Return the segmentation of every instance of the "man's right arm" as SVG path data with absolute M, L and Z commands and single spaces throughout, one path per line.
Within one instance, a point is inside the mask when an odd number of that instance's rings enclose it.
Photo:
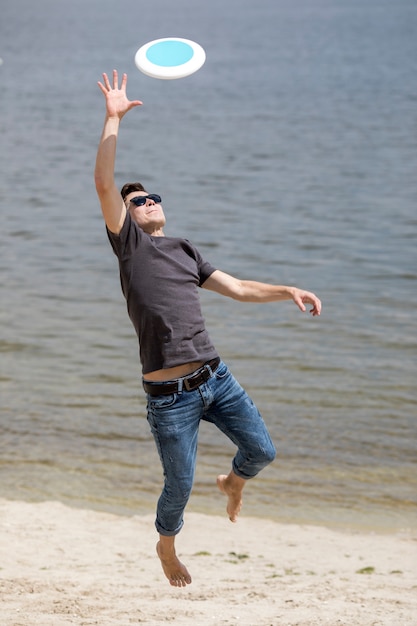
M 128 110 L 143 103 L 139 101 L 128 101 L 126 94 L 127 75 L 123 75 L 120 90 L 118 86 L 118 76 L 117 71 L 113 70 L 113 87 L 111 87 L 107 74 L 103 74 L 104 84 L 99 81 L 98 85 L 106 99 L 106 115 L 103 129 L 97 153 L 95 171 L 95 183 L 106 225 L 111 232 L 118 234 L 123 226 L 126 214 L 126 208 L 114 179 L 117 139 L 121 120 Z
M 126 214 L 126 209 L 122 198 L 114 180 L 114 172 L 117 138 L 120 121 L 118 118 L 106 118 L 97 153 L 95 172 L 95 183 L 100 202 L 103 215 L 106 225 L 111 232 L 118 234 L 122 228 Z

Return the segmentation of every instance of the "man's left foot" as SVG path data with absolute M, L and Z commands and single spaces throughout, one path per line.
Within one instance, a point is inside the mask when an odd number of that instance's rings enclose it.
M 236 522 L 242 506 L 242 491 L 246 481 L 235 474 L 231 472 L 228 476 L 224 475 L 219 475 L 217 478 L 217 483 L 219 490 L 228 497 L 228 501 L 226 509 L 230 520 L 234 523 Z

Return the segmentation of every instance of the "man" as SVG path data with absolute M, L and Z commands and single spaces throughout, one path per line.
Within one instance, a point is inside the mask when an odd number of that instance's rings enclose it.
M 244 485 L 275 458 L 275 449 L 262 418 L 253 403 L 222 362 L 205 329 L 196 287 L 202 287 L 243 302 L 272 302 L 292 299 L 303 312 L 310 303 L 312 316 L 320 315 L 321 302 L 314 294 L 294 287 L 270 285 L 253 281 L 240 280 L 214 268 L 187 239 L 164 237 L 165 217 L 159 195 L 148 193 L 140 183 L 125 184 L 120 194 L 114 180 L 116 146 L 120 122 L 124 115 L 133 108 L 141 105 L 140 100 L 129 101 L 126 94 L 127 76 L 123 75 L 120 87 L 117 72 L 113 71 L 112 85 L 106 73 L 98 84 L 105 97 L 106 111 L 104 126 L 98 149 L 95 170 L 95 182 L 110 242 L 119 260 L 121 284 L 129 315 L 138 335 L 144 387 L 148 401 L 148 419 L 162 463 L 165 481 L 157 507 L 156 528 L 159 534 L 157 550 L 164 572 L 172 586 L 183 587 L 192 581 L 186 566 L 180 562 L 175 551 L 175 537 L 182 528 L 184 511 L 193 483 L 199 422 L 203 419 L 213 423 L 236 444 L 237 450 L 229 474 L 217 476 L 217 486 L 227 496 L 227 512 L 231 521 L 235 522 L 240 511 Z

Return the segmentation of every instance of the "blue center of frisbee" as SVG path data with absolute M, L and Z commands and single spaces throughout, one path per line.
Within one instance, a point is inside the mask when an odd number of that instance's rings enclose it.
M 170 67 L 186 64 L 193 56 L 194 52 L 192 47 L 188 44 L 184 42 L 174 40 L 157 42 L 147 50 L 146 55 L 147 59 L 152 63 L 159 66 Z

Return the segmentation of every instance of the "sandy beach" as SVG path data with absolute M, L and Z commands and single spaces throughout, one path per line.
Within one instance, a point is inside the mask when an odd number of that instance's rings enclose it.
M 75 625 L 126 626 L 137 623 L 155 626 L 167 623 L 182 625 L 277 626 L 414 626 L 417 622 L 417 531 L 409 530 L 389 535 L 331 530 L 327 528 L 279 524 L 269 520 L 241 517 L 236 525 L 224 518 L 188 513 L 184 529 L 177 539 L 178 553 L 194 578 L 192 584 L 180 589 L 171 587 L 164 576 L 155 552 L 156 535 L 152 516 L 124 517 L 106 513 L 70 508 L 58 502 L 32 503 L 0 500 L 0 554 L 1 626 L 52 626 Z

